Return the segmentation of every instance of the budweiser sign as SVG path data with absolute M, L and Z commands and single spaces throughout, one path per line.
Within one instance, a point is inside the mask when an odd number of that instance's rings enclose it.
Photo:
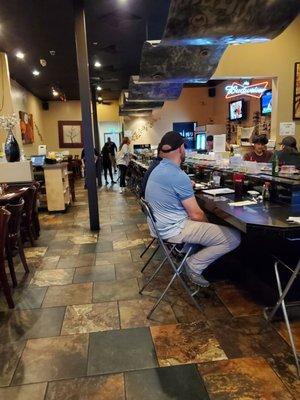
M 240 96 L 247 96 L 257 98 L 261 98 L 261 97 L 265 91 L 268 85 L 268 81 L 264 82 L 263 82 L 250 85 L 249 82 L 245 82 L 242 84 L 235 82 L 232 83 L 232 84 L 225 87 L 226 96 L 224 98 L 229 99 Z

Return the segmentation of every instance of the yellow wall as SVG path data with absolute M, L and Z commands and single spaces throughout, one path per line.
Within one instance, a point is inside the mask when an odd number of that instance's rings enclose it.
M 278 113 L 272 121 L 273 128 L 278 139 L 279 122 L 291 122 L 293 117 L 292 105 L 293 99 L 294 71 L 294 66 L 295 62 L 300 62 L 300 16 L 298 16 L 294 22 L 280 35 L 270 42 L 232 46 L 228 47 L 223 56 L 213 77 L 215 79 L 239 77 L 277 77 L 278 103 Z M 298 144 L 300 141 L 300 119 L 296 123 L 296 133 Z
M 0 115 L 11 116 L 14 112 L 14 110 L 11 93 L 11 87 L 9 70 L 7 57 L 6 54 L 0 52 Z M 2 143 L 4 143 L 6 139 L 6 134 L 0 127 L 0 140 L 1 152 L 2 150 Z M 21 137 L 20 130 L 17 126 L 14 131 L 16 138 L 21 147 Z
M 57 101 L 49 101 L 49 110 L 42 110 L 43 128 L 44 144 L 48 145 L 47 146 L 47 151 L 58 151 L 69 150 L 71 154 L 80 154 L 82 149 L 70 149 L 66 148 L 62 149 L 59 148 L 58 121 L 81 121 L 81 114 L 80 101 L 69 101 L 65 102 Z
M 110 121 L 118 122 L 120 121 L 119 112 L 119 104 L 118 100 L 114 100 L 116 101 L 110 101 L 110 105 L 97 104 L 97 110 L 98 120 L 99 122 L 103 122 Z
M 14 112 L 19 119 L 19 111 L 30 113 L 33 115 L 34 133 L 34 143 L 32 144 L 22 145 L 21 142 L 20 140 L 19 143 L 23 148 L 25 155 L 28 156 L 35 154 L 38 154 L 38 145 L 44 143 L 44 130 L 42 114 L 42 108 L 41 101 L 36 97 L 26 90 L 15 81 L 11 79 L 11 95 L 13 104 Z M 19 124 L 16 129 L 19 133 L 21 135 Z

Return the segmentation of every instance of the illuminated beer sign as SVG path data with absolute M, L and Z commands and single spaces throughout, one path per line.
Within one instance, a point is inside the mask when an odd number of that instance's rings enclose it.
M 250 85 L 248 81 L 244 81 L 242 85 L 241 83 L 234 82 L 230 85 L 226 86 L 225 89 L 226 94 L 225 98 L 228 99 L 234 98 L 240 96 L 247 96 L 257 98 L 261 98 L 261 97 L 265 91 L 268 85 L 268 82 L 263 82 Z

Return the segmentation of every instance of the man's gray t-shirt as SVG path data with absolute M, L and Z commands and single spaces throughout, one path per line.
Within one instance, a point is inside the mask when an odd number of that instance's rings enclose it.
M 175 163 L 167 159 L 163 159 L 150 175 L 147 184 L 145 194 L 145 199 L 150 205 L 153 211 L 158 230 L 163 239 L 168 239 L 179 234 L 183 228 L 188 217 L 187 213 L 182 204 L 183 201 L 194 196 L 192 185 L 190 180 L 186 173 Z

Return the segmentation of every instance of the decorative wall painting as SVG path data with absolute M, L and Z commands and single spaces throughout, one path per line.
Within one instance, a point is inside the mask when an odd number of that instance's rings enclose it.
M 34 129 L 33 118 L 32 114 L 26 112 L 20 111 L 19 110 L 20 126 L 22 141 L 23 145 L 29 144 L 33 144 L 34 142 Z

